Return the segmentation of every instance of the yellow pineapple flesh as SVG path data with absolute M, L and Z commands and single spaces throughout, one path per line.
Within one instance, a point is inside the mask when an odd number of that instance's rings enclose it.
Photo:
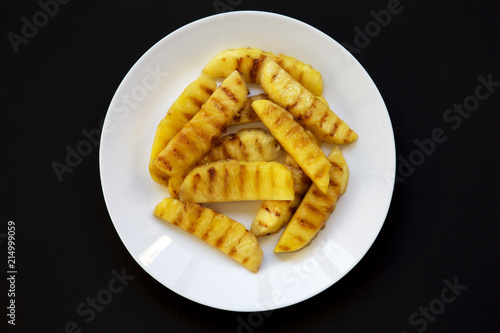
M 289 201 L 275 200 L 265 200 L 262 202 L 252 223 L 250 231 L 257 236 L 263 236 L 275 233 L 279 231 L 287 224 L 301 202 L 302 199 L 311 184 L 311 180 L 290 155 L 287 155 L 283 163 L 292 173 L 292 176 L 294 180 L 294 186 L 295 196 L 294 200 Z M 316 139 L 312 133 L 308 132 L 309 135 L 318 147 L 322 144 Z
M 328 187 L 330 164 L 323 151 L 313 141 L 303 127 L 294 120 L 292 115 L 276 104 L 267 100 L 262 100 L 253 102 L 252 106 L 264 124 L 278 141 L 285 150 L 320 189 L 321 191 L 326 192 Z
M 154 165 L 169 176 L 174 176 L 182 174 L 186 170 L 198 163 L 212 147 L 214 142 L 221 137 L 229 124 L 246 101 L 246 97 L 248 90 L 245 81 L 236 70 L 226 78 L 203 105 L 200 111 L 187 123 L 182 128 L 169 142 L 156 159 Z
M 330 181 L 327 193 L 320 191 L 315 184 L 312 184 L 302 200 L 300 205 L 285 229 L 273 252 L 289 252 L 296 251 L 305 247 L 316 237 L 320 230 L 324 228 L 326 220 L 328 219 L 335 208 L 337 200 L 345 191 L 347 186 L 349 173 L 347 164 L 338 145 L 331 152 L 328 157 L 332 167 L 330 171 Z
M 290 170 L 280 163 L 276 162 L 251 162 L 231 160 L 218 161 L 195 167 L 185 178 L 180 189 L 180 200 L 184 202 L 204 203 L 211 202 L 239 201 L 272 199 L 273 200 L 294 200 L 293 178 Z
M 244 225 L 231 219 L 225 215 L 204 207 L 198 204 L 184 203 L 176 199 L 170 198 L 166 198 L 155 207 L 153 214 L 156 216 L 186 231 L 216 248 L 225 254 L 229 256 L 253 272 L 259 271 L 263 256 L 263 252 L 255 236 L 248 231 Z
M 207 163 L 219 160 L 233 159 L 242 161 L 255 162 L 262 162 L 275 160 L 282 155 L 283 150 L 279 143 L 267 130 L 260 128 L 244 128 L 235 133 L 229 134 L 216 141 L 213 147 L 205 157 L 199 163 Z
M 160 184 L 168 186 L 168 176 L 154 165 L 155 160 L 167 144 L 182 127 L 195 115 L 217 87 L 215 80 L 207 75 L 201 74 L 198 78 L 189 84 L 171 106 L 166 115 L 160 122 L 156 130 L 150 156 L 149 171 L 153 180 Z
M 357 134 L 341 119 L 319 98 L 309 91 L 284 70 L 274 61 L 268 57 L 263 60 L 259 68 L 257 78 L 257 82 L 268 95 L 271 100 L 290 112 L 297 121 L 303 126 L 311 131 L 321 141 L 331 144 L 347 144 L 357 139 Z
M 255 112 L 252 108 L 251 105 L 254 101 L 262 99 L 269 99 L 266 93 L 263 93 L 255 95 L 249 96 L 245 105 L 243 109 L 239 111 L 238 115 L 235 117 L 229 125 L 230 126 L 240 125 L 260 121 L 259 117 L 257 116 Z
M 312 93 L 317 96 L 321 96 L 323 93 L 323 82 L 322 77 L 320 72 L 316 70 L 310 65 L 302 62 L 293 57 L 282 54 L 279 54 L 275 56 L 271 56 L 272 59 L 303 86 Z
M 232 71 L 237 70 L 242 74 L 249 83 L 256 83 L 256 77 L 260 64 L 265 57 L 268 57 L 279 63 L 294 79 L 301 83 L 315 95 L 321 95 L 323 91 L 323 82 L 320 72 L 315 69 L 310 65 L 304 63 L 293 57 L 281 54 L 277 55 L 271 52 L 255 48 L 242 48 L 228 49 L 221 52 L 212 58 L 205 66 L 202 73 L 215 77 L 222 78 L 227 77 Z

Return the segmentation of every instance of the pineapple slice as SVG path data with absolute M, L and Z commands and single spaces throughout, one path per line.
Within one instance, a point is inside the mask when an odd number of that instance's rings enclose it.
M 226 128 L 246 101 L 246 96 L 248 91 L 245 81 L 236 70 L 231 75 L 226 78 L 203 105 L 200 111 L 187 123 L 182 128 L 169 142 L 156 159 L 154 165 L 169 176 L 181 175 L 186 170 L 193 166 L 203 158 L 205 154 L 209 152 L 212 147 L 214 142 L 221 137 Z
M 259 117 L 255 113 L 251 106 L 252 102 L 257 100 L 264 99 L 270 99 L 265 93 L 255 95 L 247 97 L 247 101 L 243 109 L 239 111 L 238 115 L 235 117 L 229 125 L 230 126 L 240 125 L 260 121 Z
M 281 67 L 303 86 L 313 94 L 320 97 L 323 93 L 323 82 L 322 77 L 320 72 L 316 70 L 310 65 L 302 62 L 298 60 L 293 57 L 282 54 L 278 54 L 277 56 L 271 56 L 272 59 L 277 62 L 280 67 Z
M 273 252 L 289 252 L 301 249 L 308 245 L 324 226 L 326 221 L 334 210 L 338 199 L 345 191 L 347 186 L 349 173 L 347 164 L 338 145 L 331 152 L 328 157 L 332 167 L 330 171 L 330 183 L 326 194 L 319 190 L 314 183 L 312 184 L 279 240 Z
M 215 80 L 207 75 L 201 74 L 197 79 L 190 83 L 172 105 L 165 116 L 160 122 L 157 128 L 154 139 L 151 151 L 149 167 L 150 174 L 153 180 L 160 184 L 168 186 L 168 176 L 154 165 L 154 161 L 167 144 L 178 131 L 195 115 L 217 87 Z
M 321 148 L 315 145 L 305 130 L 294 120 L 292 115 L 273 102 L 266 100 L 260 100 L 252 103 L 253 108 L 264 124 L 271 132 L 285 150 L 297 163 L 318 187 L 321 191 L 326 192 L 328 188 L 329 180 L 329 171 L 331 166 L 327 158 Z
M 238 48 L 234 49 L 228 49 L 221 52 L 214 57 L 207 63 L 202 72 L 213 77 L 218 77 L 223 78 L 228 76 L 232 71 L 237 70 L 244 76 L 246 81 L 250 83 L 256 83 L 256 76 L 260 63 L 265 57 L 269 57 L 275 61 L 296 80 L 302 84 L 315 95 L 322 95 L 323 91 L 323 83 L 321 73 L 308 64 L 302 62 L 293 57 L 281 54 L 277 55 L 271 52 L 264 51 L 256 48 Z
M 209 152 L 199 163 L 207 163 L 219 160 L 233 159 L 242 161 L 259 162 L 271 161 L 281 156 L 283 152 L 283 150 L 279 143 L 267 130 L 260 128 L 244 128 L 235 133 L 229 134 L 216 141 L 213 148 Z
M 220 160 L 232 159 L 237 160 L 253 162 L 260 162 L 271 161 L 281 156 L 283 152 L 283 150 L 279 143 L 270 133 L 263 129 L 259 128 L 252 129 L 246 128 L 232 134 L 227 135 L 216 141 L 213 148 L 209 152 L 198 164 L 208 163 Z M 178 198 L 183 180 L 192 169 L 184 170 L 184 173 L 170 177 L 168 181 L 168 186 L 171 197 Z
M 293 178 L 291 172 L 283 164 L 276 162 L 251 162 L 231 160 L 226 161 L 218 161 L 199 166 L 193 169 L 185 178 L 182 184 L 180 192 L 180 200 L 184 202 L 202 203 L 213 202 L 259 200 L 264 200 L 268 199 L 277 200 L 294 200 Z
M 261 205 L 252 223 L 250 231 L 257 236 L 263 236 L 277 232 L 280 230 L 287 224 L 301 202 L 304 195 L 311 185 L 311 180 L 290 155 L 287 155 L 283 163 L 292 173 L 294 184 L 295 197 L 293 201 L 270 200 L 264 200 Z M 318 148 L 321 144 L 314 136 L 311 132 L 307 132 L 315 144 Z
M 270 98 L 273 101 L 291 113 L 298 122 L 307 129 L 314 133 L 317 138 L 322 141 L 331 144 L 347 144 L 357 139 L 358 135 L 325 104 L 320 99 L 305 88 L 284 70 L 274 61 L 268 57 L 263 60 L 258 70 L 257 81 Z
M 197 204 L 183 203 L 176 199 L 170 198 L 166 198 L 155 207 L 153 214 L 156 216 L 186 231 L 209 244 L 213 246 L 243 265 L 252 272 L 258 272 L 263 256 L 263 252 L 255 236 L 248 231 L 243 224 L 237 222 L 222 214 Z

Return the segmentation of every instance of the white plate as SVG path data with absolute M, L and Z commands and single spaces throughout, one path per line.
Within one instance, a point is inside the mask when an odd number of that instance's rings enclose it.
M 335 283 L 356 265 L 374 242 L 385 220 L 392 196 L 395 174 L 395 146 L 392 128 L 386 107 L 375 85 L 363 68 L 343 47 L 328 36 L 307 24 L 285 16 L 265 12 L 239 11 L 211 16 L 191 23 L 166 36 L 143 55 L 127 74 L 113 97 L 104 123 L 100 149 L 100 166 L 103 191 L 110 216 L 121 239 L 132 256 L 151 276 L 173 291 L 191 300 L 215 308 L 237 311 L 259 311 L 285 307 L 312 297 Z M 308 247 L 295 253 L 277 255 L 272 252 L 280 234 L 259 238 L 265 254 L 260 270 L 255 274 L 193 236 L 153 216 L 152 210 L 169 192 L 151 180 L 148 170 L 149 154 L 157 124 L 164 116 L 169 107 L 187 85 L 197 77 L 204 66 L 214 55 L 225 49 L 247 46 L 290 55 L 310 64 L 322 73 L 324 81 L 324 95 L 334 111 L 358 133 L 360 139 L 349 145 L 341 147 L 350 169 L 349 185 L 325 227 Z M 214 204 L 209 206 L 226 214 L 249 228 L 260 202 Z M 327 153 L 332 146 L 323 146 Z

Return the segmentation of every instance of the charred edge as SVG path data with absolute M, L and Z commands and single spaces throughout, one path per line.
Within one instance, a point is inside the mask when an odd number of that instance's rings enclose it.
M 244 58 L 240 57 L 236 59 L 236 70 L 241 73 L 242 71 L 242 67 L 243 59 Z
M 265 57 L 263 54 L 261 57 L 253 59 L 250 74 L 250 82 L 254 83 L 257 82 L 257 78 L 260 68 L 262 62 Z

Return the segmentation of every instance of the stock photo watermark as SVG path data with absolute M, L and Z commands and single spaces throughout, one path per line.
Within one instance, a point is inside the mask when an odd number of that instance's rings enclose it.
M 461 127 L 464 120 L 470 118 L 472 114 L 480 108 L 480 104 L 490 98 L 493 93 L 500 87 L 500 81 L 494 81 L 492 72 L 486 76 L 479 75 L 477 78 L 478 82 L 472 94 L 465 97 L 461 103 L 454 103 L 452 107 L 446 109 L 442 115 L 443 122 L 449 126 L 449 129 L 438 127 L 434 128 L 430 133 L 429 137 L 422 139 L 415 139 L 414 142 L 416 148 L 409 153 L 407 157 L 400 155 L 397 156 L 398 163 L 396 177 L 396 183 L 404 183 L 406 179 L 413 175 L 417 167 L 421 166 L 436 150 L 438 145 L 447 141 L 450 130 L 455 131 Z
M 290 292 L 299 290 L 303 283 L 316 275 L 320 269 L 320 262 L 328 260 L 332 257 L 341 257 L 346 266 L 350 266 L 354 259 L 348 254 L 342 250 L 338 243 L 332 240 L 325 241 L 318 239 L 319 245 L 313 256 L 302 262 L 291 266 L 288 270 L 284 271 L 281 277 L 284 287 L 289 288 Z M 236 333 L 253 333 L 265 323 L 265 319 L 270 317 L 274 311 L 273 308 L 280 307 L 286 303 L 286 293 L 282 290 L 278 288 L 273 288 L 268 298 L 256 302 L 255 305 L 259 311 L 249 313 L 244 316 L 238 316 L 236 319 L 237 324 Z
M 358 54 L 370 44 L 373 39 L 380 35 L 383 29 L 387 28 L 391 22 L 394 16 L 400 14 L 404 8 L 400 0 L 389 0 L 385 9 L 377 10 L 371 10 L 370 15 L 373 19 L 369 21 L 361 28 L 355 25 L 354 30 L 355 34 L 353 38 L 352 44 L 344 42 L 341 43 L 349 52 Z M 410 2 L 412 0 L 406 0 Z
M 19 53 L 21 45 L 25 45 L 37 35 L 40 29 L 46 26 L 50 20 L 58 14 L 60 10 L 60 5 L 67 5 L 72 0 L 41 0 L 37 2 L 39 9 L 29 17 L 25 16 L 21 17 L 21 26 L 18 33 L 12 32 L 12 31 L 7 34 L 7 38 L 11 45 L 15 54 Z
M 442 282 L 445 286 L 440 292 L 438 297 L 433 299 L 425 306 L 420 306 L 417 311 L 410 314 L 408 318 L 408 323 L 419 333 L 423 333 L 428 328 L 429 324 L 437 320 L 438 316 L 443 314 L 447 307 L 449 305 L 457 300 L 457 298 L 469 287 L 466 285 L 460 284 L 457 277 L 455 277 L 452 282 L 446 279 Z M 399 333 L 410 333 L 407 331 L 402 331 Z
M 75 310 L 78 319 L 69 321 L 65 323 L 62 330 L 53 333 L 81 333 L 82 331 L 83 322 L 87 325 L 93 322 L 98 314 L 104 311 L 107 305 L 108 307 L 116 296 L 124 290 L 126 286 L 128 286 L 130 281 L 134 280 L 136 276 L 127 274 L 124 267 L 120 272 L 114 269 L 110 271 L 112 276 L 105 287 L 98 291 L 94 297 L 90 296 L 78 304 Z
M 6 308 L 7 312 L 6 315 L 8 324 L 14 326 L 16 325 L 16 281 L 17 277 L 16 254 L 16 223 L 12 220 L 7 222 L 7 234 L 0 234 L 0 238 L 7 240 L 7 259 L 6 257 L 7 266 L 6 270 L 7 290 L 8 304 Z
M 115 124 L 109 121 L 105 123 L 107 124 L 103 129 L 104 119 L 101 119 L 97 127 L 90 130 L 84 129 L 81 132 L 83 138 L 74 145 L 65 145 L 65 151 L 66 155 L 63 159 L 51 161 L 51 167 L 59 182 L 62 183 L 64 179 L 64 175 L 72 173 L 82 162 L 84 157 L 91 155 L 95 149 L 99 147 L 100 139 L 102 133 L 111 133 L 115 128 Z M 144 101 L 150 92 L 157 88 L 169 74 L 160 70 L 158 64 L 154 69 L 148 65 L 145 69 L 146 74 L 143 77 L 140 85 L 133 87 L 129 93 L 124 93 L 118 97 L 119 102 L 116 107 L 110 109 L 110 112 L 118 115 L 118 120 L 124 120 L 129 116 L 130 112 L 138 107 L 139 103 Z
M 222 13 L 230 11 L 235 10 L 237 6 L 238 6 L 244 1 L 242 0 L 213 0 L 212 4 L 217 14 L 218 13 Z

